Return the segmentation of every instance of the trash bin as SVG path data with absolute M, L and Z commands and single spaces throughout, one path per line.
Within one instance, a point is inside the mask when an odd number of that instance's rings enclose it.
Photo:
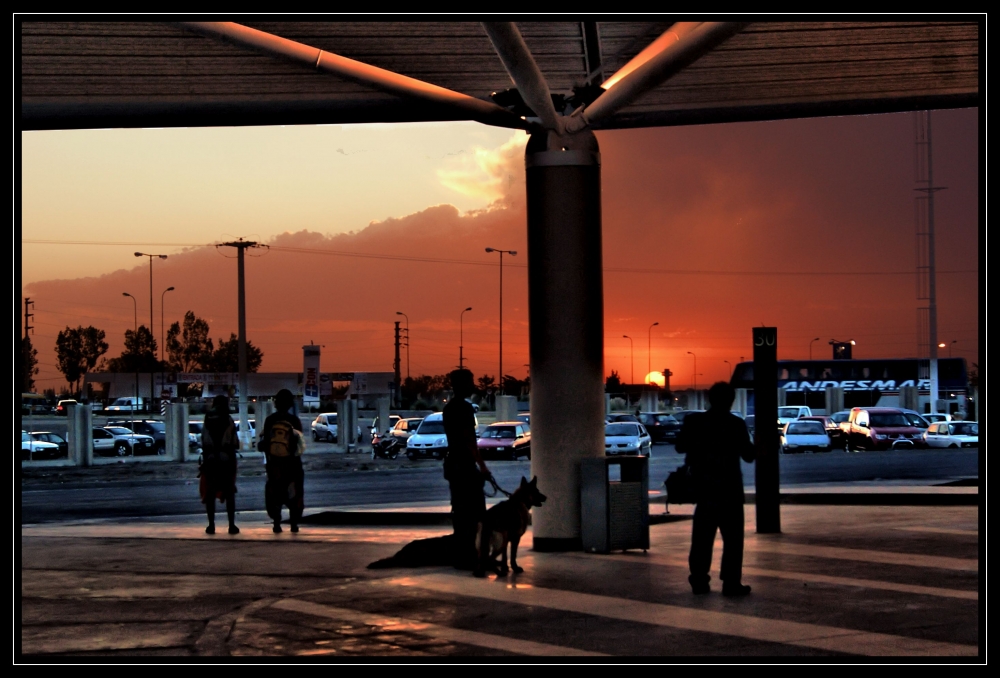
M 649 537 L 648 458 L 644 456 L 624 456 L 581 460 L 581 534 L 583 549 L 588 552 L 605 553 L 615 550 L 649 549 Z

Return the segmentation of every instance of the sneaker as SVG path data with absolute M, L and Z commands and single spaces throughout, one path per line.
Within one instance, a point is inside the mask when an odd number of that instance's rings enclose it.
M 751 592 L 751 587 L 748 585 L 744 585 L 723 586 L 722 593 L 725 596 L 733 597 L 746 596 Z
M 275 534 L 281 533 L 282 531 L 280 524 L 276 523 L 275 523 L 272 530 Z
M 215 534 L 215 526 L 213 525 L 209 525 L 208 527 L 207 525 L 205 532 L 210 535 Z
M 234 524 L 230 525 L 228 529 L 228 533 L 231 535 L 239 534 L 240 531 L 238 527 Z
M 292 533 L 298 533 L 299 529 L 298 525 L 293 523 L 290 528 Z

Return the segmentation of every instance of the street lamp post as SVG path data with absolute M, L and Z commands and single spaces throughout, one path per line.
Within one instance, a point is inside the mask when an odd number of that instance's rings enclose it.
M 472 307 L 468 307 L 460 313 L 460 359 L 459 368 L 462 369 L 464 368 L 464 357 L 463 353 L 464 347 L 464 328 L 463 324 L 464 320 L 464 313 L 472 310 Z
M 488 247 L 484 249 L 488 253 L 496 252 L 500 254 L 500 284 L 499 307 L 499 368 L 498 383 L 501 395 L 504 395 L 503 386 L 502 353 L 502 292 L 503 288 L 502 281 L 502 272 L 503 256 L 505 253 L 516 257 L 516 251 L 510 250 L 504 250 Z
M 634 346 L 633 339 L 627 335 L 623 335 L 623 338 L 629 339 L 630 343 L 631 368 L 631 372 L 630 383 L 634 384 Z
M 134 307 L 134 324 L 133 347 L 137 347 L 137 303 L 135 297 L 127 292 L 123 292 L 123 296 L 132 298 Z M 138 393 L 138 362 L 136 361 L 134 396 L 132 402 L 132 406 L 131 410 L 132 414 L 132 420 L 134 423 L 135 417 L 135 410 L 137 405 Z
M 153 286 L 152 263 L 154 258 L 167 259 L 167 255 L 157 254 L 150 254 L 139 252 L 135 252 L 133 256 L 138 257 L 145 256 L 149 258 L 150 276 L 150 334 L 151 342 L 155 342 L 154 336 L 153 315 Z M 150 406 L 154 396 L 154 371 L 152 366 L 150 366 Z M 156 352 L 154 348 L 152 352 L 154 363 L 156 359 Z
M 409 339 L 408 320 L 408 316 L 404 313 L 400 312 L 396 312 L 397 315 L 402 315 L 406 321 L 406 338 L 407 360 L 407 379 L 411 378 L 410 377 L 409 364 Z
M 949 353 L 949 358 L 952 358 L 952 347 L 958 340 L 954 340 L 949 343 L 951 344 L 946 344 L 943 342 L 939 343 L 938 346 L 940 348 L 944 348 L 947 346 Z
M 693 377 L 694 381 L 693 388 L 696 393 L 697 391 L 697 367 L 696 356 L 694 352 L 688 351 L 687 353 L 693 356 L 694 360 L 693 367 Z
M 818 337 L 810 341 L 809 346 L 809 359 L 812 360 L 812 343 L 821 339 Z
M 164 300 L 166 292 L 172 291 L 176 288 L 172 286 L 164 290 L 161 296 L 161 337 L 162 341 L 161 346 L 161 351 L 164 355 L 166 354 L 165 333 L 165 317 Z M 163 388 L 163 371 L 161 368 L 161 391 Z M 163 360 L 161 364 L 166 363 Z
M 648 361 L 647 376 L 644 382 L 649 379 L 649 375 L 651 372 L 651 333 L 652 327 L 656 326 L 660 323 L 654 322 L 648 329 Z
M 722 361 L 727 364 L 729 367 L 729 375 L 730 381 L 732 378 L 732 366 L 730 362 L 731 361 L 726 360 Z

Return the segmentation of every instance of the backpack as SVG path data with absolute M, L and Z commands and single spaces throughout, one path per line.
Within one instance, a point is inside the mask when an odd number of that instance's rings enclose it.
M 287 457 L 295 455 L 297 451 L 297 442 L 295 439 L 296 431 L 288 422 L 282 421 L 278 421 L 271 425 L 268 448 L 268 453 L 273 456 L 278 457 Z

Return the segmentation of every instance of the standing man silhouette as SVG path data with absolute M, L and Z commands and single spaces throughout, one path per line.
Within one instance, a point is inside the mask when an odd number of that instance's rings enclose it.
M 452 510 L 454 538 L 454 566 L 460 569 L 472 569 L 477 576 L 484 576 L 483 566 L 477 557 L 476 540 L 478 526 L 486 511 L 484 484 L 491 475 L 478 450 L 474 409 L 466 399 L 472 394 L 474 386 L 472 372 L 466 369 L 453 370 L 449 375 L 454 396 L 443 409 L 443 422 L 448 444 L 448 452 L 443 464 L 445 479 L 449 482 Z
M 751 588 L 741 582 L 744 539 L 744 494 L 740 458 L 749 463 L 754 460 L 754 450 L 744 421 L 729 412 L 736 396 L 733 387 L 725 382 L 718 382 L 710 388 L 708 394 L 710 406 L 707 412 L 690 414 L 685 418 L 675 446 L 678 452 L 684 453 L 694 486 L 696 499 L 689 559 L 689 582 L 695 595 L 710 593 L 710 570 L 716 530 L 722 534 L 723 548 L 720 576 L 723 582 L 722 593 L 727 596 L 742 596 L 750 593 Z

